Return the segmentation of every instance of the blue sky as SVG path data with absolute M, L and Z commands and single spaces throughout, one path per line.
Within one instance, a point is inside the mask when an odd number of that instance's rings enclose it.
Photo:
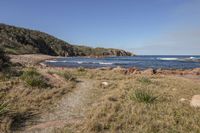
M 134 52 L 137 54 L 181 54 L 196 54 L 200 55 L 200 0 L 31 0 L 0 0 L 0 22 L 13 25 L 34 29 L 46 32 L 70 43 L 75 44 L 86 45 L 96 47 L 109 47 L 120 48 Z

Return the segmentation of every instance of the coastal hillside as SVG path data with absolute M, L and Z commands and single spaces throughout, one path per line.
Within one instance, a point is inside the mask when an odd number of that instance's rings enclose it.
M 134 55 L 131 53 L 123 50 L 117 49 L 98 48 L 94 48 L 83 46 L 72 45 L 64 41 L 43 32 L 12 26 L 4 24 L 0 24 L 0 47 L 4 49 L 5 49 L 6 53 L 13 54 L 44 54 L 58 56 L 129 56 Z

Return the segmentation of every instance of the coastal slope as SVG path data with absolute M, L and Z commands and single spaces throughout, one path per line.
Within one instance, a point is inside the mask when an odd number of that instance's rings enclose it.
M 94 48 L 85 46 L 81 46 L 69 44 L 69 43 L 55 37 L 43 32 L 28 29 L 4 24 L 0 24 L 0 47 L 5 49 L 6 53 L 13 54 L 44 54 L 56 56 L 100 56 L 98 57 L 105 56 L 129 56 L 133 55 L 132 53 L 122 50 L 118 49 L 104 48 Z

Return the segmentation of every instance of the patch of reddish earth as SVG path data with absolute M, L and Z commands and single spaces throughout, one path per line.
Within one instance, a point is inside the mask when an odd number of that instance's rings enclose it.
M 73 92 L 71 92 L 65 96 L 58 102 L 56 107 L 54 108 L 52 112 L 47 112 L 44 114 L 42 114 L 40 119 L 35 121 L 37 121 L 35 125 L 26 127 L 25 131 L 20 131 L 20 133 L 51 133 L 55 132 L 56 129 L 61 128 L 72 125 L 79 124 L 84 119 L 87 108 L 93 104 L 97 98 L 97 93 L 98 95 L 100 94 L 96 91 L 94 86 L 95 80 L 91 80 L 85 79 L 84 80 L 80 80 Z

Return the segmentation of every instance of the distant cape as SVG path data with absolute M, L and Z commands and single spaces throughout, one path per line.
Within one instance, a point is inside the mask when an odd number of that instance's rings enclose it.
M 123 50 L 119 49 L 107 48 L 94 48 L 85 46 L 73 45 L 66 42 L 62 40 L 43 32 L 28 29 L 4 24 L 0 24 L 0 47 L 4 49 L 8 54 L 37 54 L 37 53 L 50 55 L 57 56 L 90 56 L 94 57 L 111 56 L 130 56 L 134 55 L 133 53 Z

